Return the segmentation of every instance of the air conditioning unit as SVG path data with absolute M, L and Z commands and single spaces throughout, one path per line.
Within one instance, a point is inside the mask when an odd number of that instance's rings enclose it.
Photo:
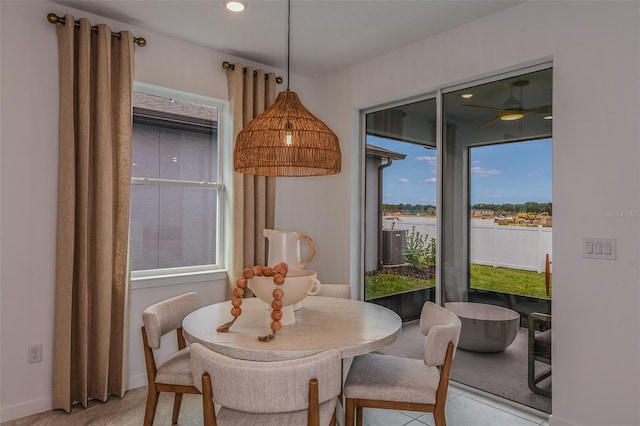
M 382 262 L 384 266 L 393 265 L 400 265 L 405 263 L 406 230 L 392 230 L 388 229 L 383 231 L 383 257 Z

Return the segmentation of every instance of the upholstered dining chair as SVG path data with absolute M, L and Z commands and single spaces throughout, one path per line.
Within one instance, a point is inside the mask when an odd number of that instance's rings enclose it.
M 315 296 L 333 297 L 338 298 L 351 299 L 351 286 L 348 284 L 327 284 L 323 283 L 319 291 Z M 344 372 L 344 364 L 341 364 L 341 382 L 343 382 Z M 338 399 L 341 405 L 343 402 L 343 395 L 341 391 Z
M 306 357 L 288 360 L 267 362 L 242 360 L 231 358 L 213 351 L 195 342 L 191 347 L 191 363 L 194 381 L 203 394 L 204 426 L 237 426 L 250 425 L 271 426 L 336 425 L 336 407 L 341 385 L 340 375 L 341 355 L 339 350 L 333 349 Z M 220 405 L 220 410 L 215 414 L 214 402 Z
M 374 353 L 362 355 L 355 358 L 348 373 L 343 391 L 345 398 L 345 426 L 354 426 L 354 416 L 358 426 L 363 425 L 363 407 L 428 412 L 433 412 L 436 426 L 446 426 L 445 406 L 451 366 L 461 331 L 461 320 L 450 311 L 434 303 L 426 302 L 423 306 L 420 319 L 420 332 L 425 335 L 424 359 L 412 359 Z
M 168 392 L 175 393 L 172 421 L 173 425 L 177 423 L 183 394 L 200 394 L 199 390 L 194 386 L 190 363 L 190 348 L 186 346 L 185 340 L 182 333 L 182 321 L 187 315 L 200 307 L 199 295 L 195 291 L 171 298 L 148 307 L 143 312 L 143 318 L 142 334 L 148 382 L 148 391 L 144 422 L 144 426 L 152 426 L 160 392 Z M 153 351 L 161 347 L 161 336 L 176 330 L 178 346 L 178 351 L 161 364 L 157 366 Z
M 319 291 L 316 295 L 318 296 L 333 297 L 349 299 L 351 298 L 351 286 L 348 284 L 327 284 L 323 283 Z
M 540 362 L 551 365 L 551 316 L 543 313 L 531 313 L 528 317 L 528 387 L 533 392 L 547 397 L 551 397 L 551 390 L 539 386 L 539 383 L 551 376 L 551 368 L 539 374 L 536 373 L 536 362 Z M 536 330 L 540 327 L 540 331 Z

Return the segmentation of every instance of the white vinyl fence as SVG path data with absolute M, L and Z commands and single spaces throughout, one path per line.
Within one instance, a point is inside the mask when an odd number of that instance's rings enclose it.
M 471 250 L 471 263 L 485 265 L 541 272 L 545 271 L 545 257 L 548 253 L 552 261 L 552 228 L 539 226 L 532 227 L 496 225 L 493 220 L 479 219 L 472 219 L 471 226 L 470 246 Z M 389 220 L 390 217 L 385 217 L 383 224 L 384 229 L 390 229 L 393 223 L 393 229 L 407 230 L 407 237 L 410 235 L 414 226 L 416 231 L 431 238 L 436 238 L 436 218 L 404 217 Z

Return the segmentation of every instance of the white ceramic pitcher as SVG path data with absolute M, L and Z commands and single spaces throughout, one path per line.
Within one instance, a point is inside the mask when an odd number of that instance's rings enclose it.
M 303 269 L 314 257 L 316 253 L 316 247 L 314 241 L 309 237 L 299 232 L 291 231 L 282 231 L 270 229 L 264 229 L 263 234 L 269 241 L 268 265 L 274 265 L 281 262 L 285 262 L 292 269 Z M 300 243 L 301 239 L 309 245 L 309 255 L 304 259 L 300 260 Z

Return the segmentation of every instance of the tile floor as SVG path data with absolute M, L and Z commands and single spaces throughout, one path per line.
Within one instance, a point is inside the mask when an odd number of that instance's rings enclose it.
M 548 426 L 548 415 L 544 413 L 484 394 L 473 389 L 451 382 L 449 389 L 446 413 L 448 426 Z M 75 406 L 70 415 L 60 410 L 42 413 L 2 423 L 2 426 L 78 426 L 86 425 L 99 426 L 137 426 L 142 425 L 146 395 L 146 387 L 129 390 L 123 399 L 110 397 L 107 403 L 92 401 L 86 410 Z M 364 426 L 434 426 L 433 414 L 389 410 L 364 409 Z M 179 425 L 184 426 L 195 426 L 203 424 L 201 396 L 197 395 L 184 395 Z M 171 426 L 171 410 L 173 399 L 170 394 L 161 394 L 154 425 Z M 342 426 L 344 417 L 340 407 L 338 411 L 338 423 Z
M 489 395 L 468 387 L 451 382 L 449 388 L 446 410 L 447 426 L 528 426 L 539 425 L 548 426 L 548 414 Z M 363 424 L 369 426 L 413 426 L 434 425 L 434 420 L 432 414 L 415 412 L 371 409 L 364 409 L 364 419 Z

